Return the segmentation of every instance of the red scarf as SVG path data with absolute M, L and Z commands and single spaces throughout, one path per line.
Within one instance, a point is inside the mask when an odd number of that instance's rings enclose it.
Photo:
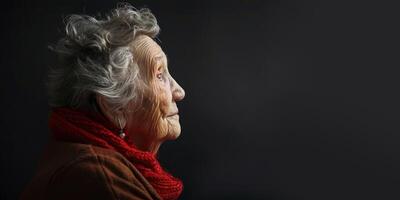
M 150 183 L 158 193 L 164 200 L 177 200 L 183 189 L 182 181 L 174 177 L 162 169 L 155 155 L 151 153 L 138 150 L 130 140 L 128 133 L 124 140 L 117 136 L 119 129 L 99 114 L 95 114 L 87 112 L 75 110 L 68 108 L 55 108 L 51 114 L 49 122 L 50 129 L 54 136 L 57 140 L 90 144 L 105 148 L 114 150 L 120 153 L 132 163 Z

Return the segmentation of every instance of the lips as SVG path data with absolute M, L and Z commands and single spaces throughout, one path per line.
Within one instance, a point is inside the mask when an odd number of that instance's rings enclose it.
M 178 115 L 179 112 L 175 112 L 169 115 L 167 115 L 167 117 L 171 117 L 177 115 Z

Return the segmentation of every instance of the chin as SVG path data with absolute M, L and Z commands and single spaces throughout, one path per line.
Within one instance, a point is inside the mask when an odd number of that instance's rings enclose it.
M 178 119 L 174 118 L 166 118 L 166 119 L 163 123 L 162 129 L 163 134 L 161 134 L 162 138 L 162 140 L 166 141 L 167 140 L 174 140 L 178 138 L 180 136 L 181 132 L 181 128 L 179 120 L 179 117 Z
M 170 130 L 169 133 L 167 135 L 167 140 L 174 140 L 178 138 L 180 136 L 181 132 L 181 127 L 179 123 L 177 124 L 171 125 L 173 126 L 168 129 Z

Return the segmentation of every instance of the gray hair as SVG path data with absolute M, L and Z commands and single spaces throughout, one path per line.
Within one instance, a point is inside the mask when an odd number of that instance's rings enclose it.
M 65 106 L 78 108 L 82 107 L 97 108 L 93 106 L 96 95 L 103 95 L 107 100 L 112 109 L 119 109 L 124 107 L 132 100 L 139 100 L 141 92 L 146 86 L 140 76 L 139 67 L 131 51 L 129 45 L 138 35 L 146 35 L 152 38 L 156 37 L 160 30 L 155 17 L 149 9 L 142 9 L 138 10 L 127 4 L 126 4 L 115 9 L 107 16 L 103 19 L 97 19 L 93 17 L 85 15 L 71 15 L 66 20 L 65 37 L 61 38 L 56 45 L 50 47 L 59 57 L 59 63 L 50 69 L 47 82 L 50 107 L 58 107 Z

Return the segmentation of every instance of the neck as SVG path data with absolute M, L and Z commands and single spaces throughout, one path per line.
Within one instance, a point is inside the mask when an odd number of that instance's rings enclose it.
M 155 155 L 158 151 L 162 143 L 162 141 L 154 140 L 155 139 L 142 138 L 138 136 L 140 135 L 132 135 L 131 138 L 133 138 L 132 141 L 133 143 L 139 150 L 147 152 L 150 152 Z
M 153 143 L 153 144 L 148 147 L 147 146 L 147 151 L 148 151 L 155 155 L 155 153 L 156 155 L 161 145 L 161 143 Z

